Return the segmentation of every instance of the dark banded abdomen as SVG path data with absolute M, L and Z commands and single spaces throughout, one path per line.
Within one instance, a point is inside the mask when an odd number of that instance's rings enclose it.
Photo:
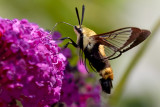
M 91 64 L 102 77 L 100 80 L 100 83 L 103 91 L 109 94 L 110 94 L 112 86 L 113 73 L 109 63 L 107 59 L 103 59 L 106 57 L 103 55 L 102 55 L 99 49 L 100 49 L 99 46 L 100 46 L 99 44 L 95 44 L 91 50 L 88 50 L 86 47 L 84 51 L 85 56 L 89 61 Z

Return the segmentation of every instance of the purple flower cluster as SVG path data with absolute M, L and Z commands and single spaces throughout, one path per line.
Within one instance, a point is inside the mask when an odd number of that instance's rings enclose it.
M 52 38 L 47 31 L 45 31 L 37 25 L 29 22 L 25 19 L 21 20 L 14 19 L 12 20 L 4 19 L 0 18 L 0 106 L 3 107 L 9 106 L 16 107 L 16 102 L 19 101 L 25 107 L 47 107 L 52 104 L 59 101 L 62 84 L 63 76 L 64 76 L 63 71 L 65 68 L 66 58 L 63 54 L 59 53 L 60 49 Z
M 88 79 L 95 78 L 92 76 L 85 76 L 77 71 L 76 70 L 73 75 L 73 71 L 75 70 L 69 71 L 65 70 L 64 75 L 63 83 L 62 88 L 62 92 L 61 99 L 60 101 L 65 103 L 67 107 L 94 107 L 92 106 L 99 107 L 100 105 L 100 101 L 101 103 L 100 96 L 100 91 L 101 93 L 100 85 L 98 84 L 93 84 L 86 81 Z
M 66 71 L 64 76 L 62 88 L 62 92 L 60 101 L 63 102 L 67 103 L 66 104 L 66 105 L 71 106 L 73 102 L 74 103 L 78 103 L 79 101 L 80 96 L 79 92 L 79 88 L 76 84 L 74 79 L 74 75 L 73 74 Z
M 87 80 L 95 80 L 94 78 L 96 77 L 90 73 L 88 74 L 84 65 L 79 61 L 76 67 L 71 67 L 68 63 L 64 72 L 64 77 L 63 82 L 60 102 L 64 102 L 67 107 L 99 107 L 101 106 L 100 101 L 101 103 L 100 95 L 101 91 L 100 86 L 101 85 L 90 82 L 87 82 Z M 68 58 L 72 57 L 71 56 L 70 52 L 71 53 L 69 49 L 66 49 L 62 51 L 64 55 Z

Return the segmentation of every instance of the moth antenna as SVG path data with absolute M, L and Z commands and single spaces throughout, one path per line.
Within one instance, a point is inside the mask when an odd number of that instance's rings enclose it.
M 81 24 L 82 26 L 84 16 L 85 8 L 84 4 L 82 7 L 82 13 Z
M 79 14 L 78 11 L 77 7 L 75 8 L 78 20 L 78 22 L 80 26 L 81 27 Z

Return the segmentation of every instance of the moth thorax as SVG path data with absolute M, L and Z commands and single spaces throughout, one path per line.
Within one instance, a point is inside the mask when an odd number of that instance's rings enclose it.
M 80 29 L 80 26 L 78 26 L 80 25 L 76 26 L 80 31 L 79 33 L 76 28 L 75 30 L 74 28 L 74 30 L 77 36 L 77 43 L 83 43 L 83 48 L 84 50 L 87 46 L 88 50 L 92 49 L 96 42 L 93 38 L 89 38 L 92 36 L 96 35 L 96 33 L 92 30 L 88 28 L 83 26 L 82 24 Z
M 88 37 L 96 35 L 96 33 L 92 30 L 86 27 L 82 27 L 82 33 Z
M 83 41 L 83 45 L 85 49 L 86 46 L 89 50 L 92 49 L 96 42 L 93 38 L 90 37 L 96 35 L 96 33 L 92 30 L 86 27 L 83 27 L 83 28 L 82 32 L 84 36 Z

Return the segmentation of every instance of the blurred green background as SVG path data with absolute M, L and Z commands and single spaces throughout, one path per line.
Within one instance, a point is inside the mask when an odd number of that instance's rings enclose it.
M 78 7 L 80 14 L 81 14 L 82 5 L 84 4 L 86 8 L 83 24 L 87 27 L 91 28 L 93 30 L 97 33 L 102 33 L 124 27 L 130 27 L 130 26 L 142 28 L 152 30 L 154 26 L 160 18 L 160 0 L 0 0 L 0 17 L 4 18 L 13 19 L 15 18 L 20 19 L 27 19 L 31 22 L 36 23 L 43 28 L 52 30 L 52 29 L 56 22 L 60 22 L 62 21 L 67 22 L 73 25 L 77 25 L 78 23 L 75 11 L 75 7 Z M 147 50 L 135 67 L 132 71 L 128 78 L 122 95 L 119 102 L 115 102 L 117 107 L 160 107 L 160 62 L 160 57 L 159 59 L 160 51 L 160 30 L 153 39 Z M 125 53 L 119 58 L 112 61 L 110 61 L 114 72 L 114 79 L 113 84 L 115 88 L 118 83 L 125 70 L 132 58 L 136 53 L 141 46 L 141 45 Z M 72 27 L 64 24 L 60 24 L 55 28 L 61 33 L 63 37 L 69 37 L 73 38 L 76 42 L 76 36 L 74 32 Z M 78 58 L 77 51 L 71 46 L 68 47 L 72 49 L 73 59 L 70 60 L 71 64 L 76 66 L 76 62 Z M 106 105 L 108 98 L 113 96 L 106 96 L 102 91 L 102 105 Z M 116 91 L 113 87 L 113 94 L 115 90 Z

